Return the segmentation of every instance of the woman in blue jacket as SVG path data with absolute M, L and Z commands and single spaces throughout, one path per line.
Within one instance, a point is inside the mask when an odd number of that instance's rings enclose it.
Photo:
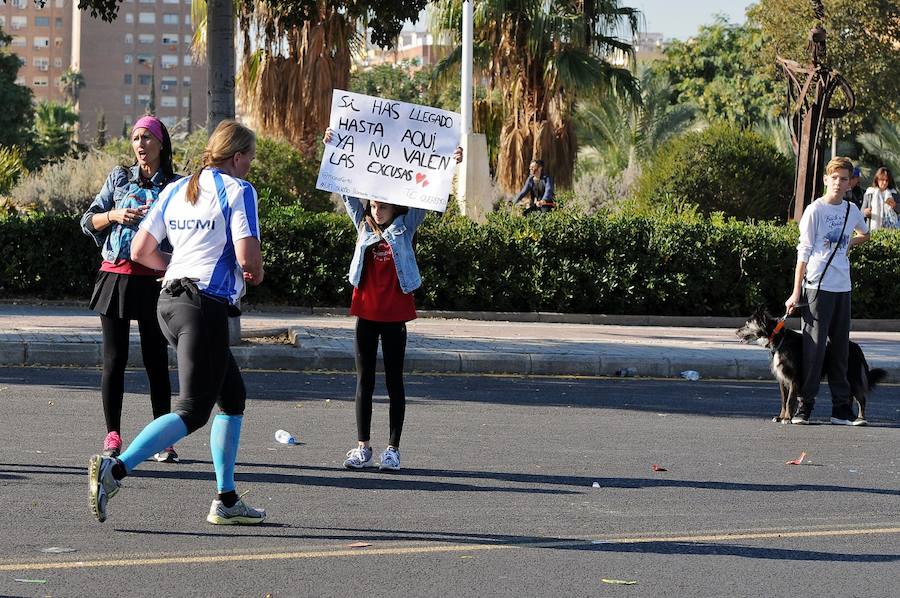
M 102 189 L 81 219 L 81 229 L 102 248 L 102 259 L 89 307 L 100 315 L 103 343 L 103 367 L 101 381 L 101 393 L 107 432 L 103 445 L 103 455 L 116 457 L 122 448 L 121 425 L 125 370 L 128 359 L 131 320 L 138 320 L 142 355 L 149 382 L 153 418 L 169 413 L 171 405 L 171 389 L 169 377 L 167 343 L 157 322 L 156 311 L 161 285 L 157 280 L 163 273 L 131 261 L 131 244 L 140 223 L 165 186 L 179 178 L 174 172 L 171 141 L 166 127 L 156 117 L 144 116 L 136 121 L 131 131 L 131 142 L 136 162 L 129 168 L 118 166 L 110 173 Z M 172 446 L 155 455 L 157 461 L 174 462 L 179 459 Z

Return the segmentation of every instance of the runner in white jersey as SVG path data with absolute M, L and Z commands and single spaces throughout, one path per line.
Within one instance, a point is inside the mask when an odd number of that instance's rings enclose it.
M 260 248 L 255 189 L 244 179 L 255 156 L 255 134 L 235 121 L 224 121 L 213 131 L 203 155 L 203 169 L 169 187 L 142 223 L 132 245 L 132 260 L 166 273 L 157 312 L 161 330 L 177 351 L 180 393 L 174 412 L 158 418 L 146 426 L 118 459 L 95 455 L 89 463 L 90 499 L 93 512 L 100 522 L 105 521 L 107 501 L 119 491 L 119 481 L 149 456 L 206 425 L 215 403 L 221 409 L 211 425 L 210 444 L 218 491 L 206 520 L 214 524 L 255 524 L 265 520 L 265 511 L 247 506 L 236 494 L 234 474 L 246 396 L 243 380 L 229 348 L 227 315 L 244 292 L 244 283 L 260 284 L 264 275 Z M 164 238 L 174 247 L 171 255 L 162 254 L 157 247 Z
M 174 248 L 164 279 L 164 284 L 183 278 L 191 278 L 199 289 L 208 294 L 225 299 L 231 304 L 235 304 L 243 294 L 244 288 L 242 269 L 235 256 L 234 242 L 249 237 L 259 238 L 256 191 L 250 183 L 230 175 L 212 166 L 201 171 L 199 182 L 201 192 L 195 205 L 183 200 L 189 179 L 183 179 L 160 195 L 160 200 L 140 226 L 156 239 L 168 239 Z

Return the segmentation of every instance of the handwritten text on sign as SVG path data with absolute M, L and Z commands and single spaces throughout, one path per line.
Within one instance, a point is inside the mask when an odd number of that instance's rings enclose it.
M 452 156 L 460 141 L 460 115 L 452 112 L 334 89 L 329 127 L 333 130 L 332 139 L 325 149 L 316 185 L 317 189 L 395 204 L 438 211 L 445 211 L 457 163 Z

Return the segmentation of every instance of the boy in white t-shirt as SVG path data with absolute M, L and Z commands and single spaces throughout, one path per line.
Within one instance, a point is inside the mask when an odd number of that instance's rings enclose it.
M 827 341 L 831 342 L 828 376 L 832 402 L 831 423 L 841 425 L 861 425 L 865 423 L 853 414 L 847 372 L 851 315 L 851 285 L 848 249 L 869 239 L 868 228 L 858 207 L 842 199 L 848 189 L 853 165 L 848 158 L 835 157 L 827 164 L 824 177 L 825 195 L 812 202 L 805 210 L 801 219 L 797 261 L 792 295 L 784 302 L 788 314 L 798 307 L 802 308 L 803 353 L 798 407 L 790 422 L 796 424 L 808 424 L 819 388 Z M 805 294 L 806 302 L 801 304 L 801 294 Z

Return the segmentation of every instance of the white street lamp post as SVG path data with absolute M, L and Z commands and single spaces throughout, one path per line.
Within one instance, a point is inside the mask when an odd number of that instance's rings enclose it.
M 486 135 L 473 133 L 472 111 L 473 105 L 473 8 L 474 0 L 463 0 L 462 7 L 461 97 L 462 136 L 461 143 L 464 150 L 464 159 L 457 175 L 457 201 L 463 214 L 476 221 L 483 221 L 492 208 L 492 184 L 489 170 Z

